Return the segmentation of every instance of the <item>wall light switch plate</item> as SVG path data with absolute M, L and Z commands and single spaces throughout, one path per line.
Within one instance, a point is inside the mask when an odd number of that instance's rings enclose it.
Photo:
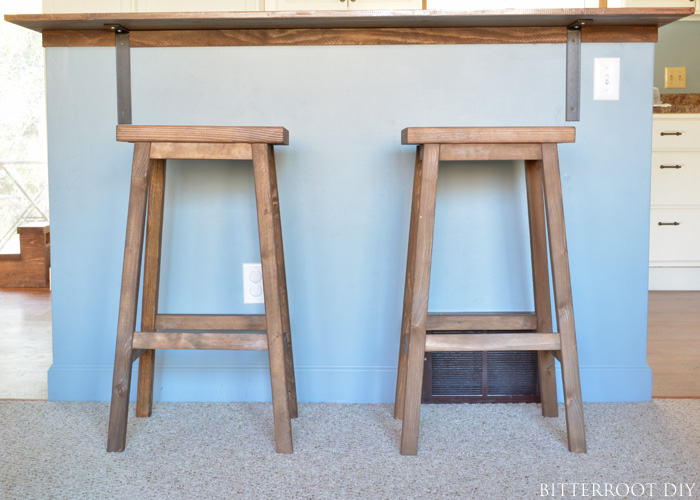
M 264 303 L 264 299 L 262 275 L 261 263 L 243 263 L 243 288 L 244 304 L 253 304 Z
M 620 100 L 620 58 L 594 58 L 594 100 Z
M 665 88 L 683 89 L 686 88 L 686 67 L 665 67 Z

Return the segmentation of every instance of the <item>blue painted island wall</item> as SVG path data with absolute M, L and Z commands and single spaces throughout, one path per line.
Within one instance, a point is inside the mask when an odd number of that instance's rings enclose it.
M 559 147 L 584 401 L 638 401 L 651 399 L 651 372 L 646 362 L 646 342 L 653 43 L 582 45 L 581 122 L 565 122 L 565 45 L 509 45 L 161 48 L 132 50 L 134 124 L 287 126 L 291 144 L 276 151 L 299 401 L 376 403 L 393 402 L 405 268 L 414 148 L 400 145 L 400 129 L 411 126 L 577 126 L 577 142 Z M 115 142 L 116 106 L 114 48 L 46 48 L 52 234 L 54 363 L 48 375 L 50 400 L 108 400 L 110 396 L 127 207 L 132 144 Z M 517 162 L 442 164 L 440 171 L 430 302 L 430 311 L 531 310 L 532 304 L 523 171 Z M 164 313 L 261 313 L 261 305 L 243 305 L 241 263 L 259 261 L 251 165 L 245 162 L 172 162 L 168 169 L 160 309 Z M 158 351 L 155 396 L 160 401 L 262 401 L 271 399 L 266 352 Z M 593 57 L 621 58 L 621 101 L 592 101 Z

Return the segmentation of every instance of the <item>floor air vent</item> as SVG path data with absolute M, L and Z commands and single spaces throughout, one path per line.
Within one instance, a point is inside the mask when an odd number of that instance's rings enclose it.
M 502 352 L 438 352 L 426 353 L 422 399 L 423 403 L 491 403 L 540 402 L 538 375 L 538 352 L 528 351 L 504 351 Z

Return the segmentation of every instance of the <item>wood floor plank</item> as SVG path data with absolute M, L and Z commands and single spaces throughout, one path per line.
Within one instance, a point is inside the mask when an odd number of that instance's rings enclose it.
M 653 382 L 652 393 L 653 397 L 684 397 L 700 398 L 700 291 L 650 291 L 649 296 L 648 319 L 648 341 L 647 361 L 653 373 Z
M 49 288 L 0 288 L 0 362 L 0 399 L 21 399 L 46 400 L 48 394 L 47 373 L 52 364 L 52 331 L 51 296 Z

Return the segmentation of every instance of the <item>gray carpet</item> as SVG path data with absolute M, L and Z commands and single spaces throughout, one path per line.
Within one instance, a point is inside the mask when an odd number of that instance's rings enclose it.
M 540 498 L 542 483 L 588 483 L 589 495 L 594 484 L 628 485 L 652 483 L 651 497 L 647 485 L 644 497 L 630 494 L 626 498 L 681 498 L 679 494 L 664 497 L 664 483 L 697 483 L 690 497 L 700 497 L 700 400 L 657 400 L 647 403 L 585 404 L 585 413 L 589 453 L 573 455 L 566 450 L 563 406 L 558 419 L 542 419 L 538 405 L 423 405 L 418 457 L 399 455 L 400 423 L 392 418 L 392 405 L 302 404 L 293 426 L 295 454 L 278 456 L 274 451 L 271 404 L 259 403 L 156 403 L 151 419 L 130 418 L 127 446 L 123 454 L 105 452 L 108 411 L 107 403 L 24 402 L 0 401 L 0 500 L 29 499 L 393 499 L 483 498 L 514 499 Z M 568 488 L 549 493 L 552 498 L 588 498 Z

